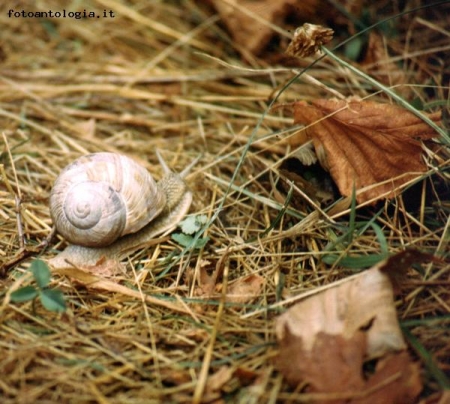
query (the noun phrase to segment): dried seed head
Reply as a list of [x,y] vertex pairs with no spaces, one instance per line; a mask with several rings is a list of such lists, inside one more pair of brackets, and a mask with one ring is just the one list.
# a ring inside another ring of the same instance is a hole
[[293,56],[301,58],[313,55],[319,51],[321,45],[323,45],[331,41],[334,32],[332,29],[323,27],[322,26],[305,23],[304,25],[296,29],[294,36],[286,51],[287,54]]

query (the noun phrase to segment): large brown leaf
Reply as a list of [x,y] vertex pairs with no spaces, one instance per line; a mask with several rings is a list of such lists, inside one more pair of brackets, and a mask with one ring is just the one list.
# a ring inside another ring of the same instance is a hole
[[[357,201],[361,202],[382,197],[392,198],[399,193],[399,187],[412,179],[416,178],[427,169],[421,155],[422,151],[420,140],[433,138],[438,134],[419,118],[403,108],[395,105],[378,103],[371,101],[349,100],[328,100],[320,99],[308,103],[301,101],[294,104],[294,122],[307,125],[306,132],[308,137],[312,139],[319,158],[321,149],[325,150],[326,164],[342,195],[351,196],[354,185],[357,191],[365,187],[371,187],[357,193]],[[435,121],[439,121],[440,113],[429,116]]]
[[374,403],[393,404],[413,404],[422,389],[419,364],[413,362],[406,351],[394,352],[377,361],[373,374],[364,374],[365,335],[363,331],[358,331],[349,339],[339,336],[319,333],[312,350],[306,350],[303,345],[302,338],[293,334],[287,329],[280,343],[280,351],[275,364],[291,386],[295,388],[302,384],[306,384],[306,393],[321,393],[313,402],[317,404],[370,404]]
[[420,377],[420,366],[412,361],[409,355],[398,323],[393,295],[392,278],[397,284],[412,263],[437,259],[429,255],[415,251],[403,251],[352,277],[344,282],[340,281],[326,289],[299,302],[277,318],[275,328],[279,346],[279,354],[276,360],[276,365],[289,384],[296,388],[304,385],[304,391],[310,393],[321,393],[314,403],[341,404],[369,404],[373,403],[394,404],[414,403],[422,388]]

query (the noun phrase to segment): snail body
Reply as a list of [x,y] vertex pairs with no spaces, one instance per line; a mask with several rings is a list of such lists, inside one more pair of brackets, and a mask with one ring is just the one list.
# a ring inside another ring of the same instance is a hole
[[172,173],[158,154],[160,161],[165,173],[164,177],[157,183],[146,170],[127,156],[113,153],[94,153],[78,159],[65,168],[55,182],[50,198],[50,212],[57,231],[71,244],[64,251],[49,261],[54,268],[76,266],[93,266],[102,258],[120,259],[128,253],[143,246],[155,237],[173,229],[186,214],[192,201],[192,195],[183,178],[194,163],[180,174]]

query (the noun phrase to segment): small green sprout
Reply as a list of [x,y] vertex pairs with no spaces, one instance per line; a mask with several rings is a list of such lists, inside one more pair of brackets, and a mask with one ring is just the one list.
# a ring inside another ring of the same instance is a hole
[[11,293],[11,301],[18,303],[32,300],[34,302],[38,296],[45,309],[56,312],[64,312],[66,309],[65,299],[63,293],[57,289],[47,289],[51,279],[51,273],[47,264],[43,260],[36,259],[31,264],[30,269],[37,286],[28,285],[20,288]]
[[178,224],[182,231],[182,233],[178,233],[172,234],[172,239],[182,246],[184,247],[188,247],[192,246],[192,248],[197,249],[204,247],[209,240],[209,237],[202,237],[197,239],[194,244],[195,233],[199,232],[204,224],[206,224],[208,219],[205,215],[191,215]]

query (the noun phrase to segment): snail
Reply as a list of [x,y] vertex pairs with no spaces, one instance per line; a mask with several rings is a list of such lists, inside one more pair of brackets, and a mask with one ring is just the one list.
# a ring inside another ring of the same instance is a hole
[[67,166],[56,179],[50,195],[50,213],[57,231],[71,244],[63,251],[49,261],[50,265],[56,269],[74,266],[81,267],[93,266],[103,258],[119,260],[131,252],[143,246],[156,236],[172,231],[186,214],[192,202],[192,194],[183,180],[198,158],[179,174],[172,173],[158,152],[156,153],[164,172],[164,177],[157,183],[145,168],[126,156],[115,153],[102,152],[83,156]]

